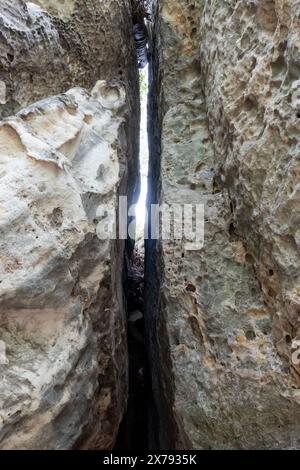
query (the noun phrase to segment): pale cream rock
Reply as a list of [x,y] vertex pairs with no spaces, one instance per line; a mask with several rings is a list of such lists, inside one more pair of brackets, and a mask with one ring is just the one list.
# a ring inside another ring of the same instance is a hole
[[0,340],[0,365],[3,365],[8,364],[8,360],[6,354],[6,345],[4,341]]
[[[124,245],[100,241],[97,209],[102,203],[117,209],[117,193],[127,194],[129,203],[135,198],[138,188],[138,124],[139,120],[138,79],[132,24],[130,0],[110,0],[96,2],[92,0],[40,0],[29,2],[21,0],[0,0],[0,116],[7,119],[0,124],[0,338],[5,344],[6,365],[0,370],[0,448],[52,449],[87,448],[112,448],[126,406],[127,394],[127,354],[122,285]],[[100,82],[89,95],[99,77],[109,82]],[[116,85],[119,78],[125,89]],[[65,92],[71,88],[70,92],[54,97],[48,97]]]
[[0,104],[5,104],[6,102],[6,86],[5,82],[1,81],[0,82]]
[[119,139],[123,133],[125,96],[123,87],[100,81],[90,94],[82,88],[74,88],[64,94],[41,101],[21,111],[17,116],[6,119],[0,123],[0,281],[0,336],[2,345],[0,363],[0,449],[69,449],[73,447],[110,448],[114,442],[127,401],[127,356],[125,314],[123,303],[122,284],[123,245],[116,241],[99,241],[96,232],[98,222],[96,212],[99,205],[107,203],[118,209],[118,187],[126,181],[120,167],[124,150]]
[[[138,95],[138,80],[134,40],[132,32],[132,19],[131,0],[107,0],[103,1],[85,0],[37,0],[30,2],[19,0],[0,0],[0,31],[2,40],[0,46],[0,80],[6,83],[7,90],[6,103],[0,103],[0,116],[6,117],[19,111],[22,107],[51,95],[64,92],[74,86],[81,86],[90,90],[101,77],[107,80],[119,79],[124,82],[131,119],[137,135],[139,114]],[[132,140],[137,138],[133,135]]]

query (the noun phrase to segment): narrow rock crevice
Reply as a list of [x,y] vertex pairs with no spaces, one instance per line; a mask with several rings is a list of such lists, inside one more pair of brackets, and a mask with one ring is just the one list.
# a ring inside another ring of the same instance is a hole
[[[300,449],[300,202],[299,167],[300,97],[300,4],[294,0],[221,1],[207,0],[33,0],[0,0],[0,119],[0,210],[0,377],[0,450],[116,449],[134,451],[184,449]],[[151,204],[169,209],[170,237],[151,238]],[[148,88],[149,161],[146,236],[142,234],[146,188],[145,153],[145,127],[146,101],[139,96],[139,90]],[[196,216],[186,215],[184,206],[201,207],[200,238],[204,223],[205,240],[192,247],[185,228],[194,224]],[[136,240],[112,233],[116,227],[132,226],[134,214],[121,209],[120,195],[126,197],[129,210],[142,192],[136,212]],[[124,220],[113,217],[123,210]]]
[[149,387],[147,360],[144,339],[145,334],[144,327],[144,255],[135,247],[124,284],[127,303],[128,324],[127,329],[128,345],[129,367],[129,390],[128,405],[126,413],[120,428],[115,450],[147,450],[148,446],[148,412],[147,408]]
[[[149,450],[152,432],[152,420],[153,412],[151,408],[153,404],[151,376],[148,360],[148,354],[146,340],[144,284],[145,272],[145,257],[142,222],[146,207],[142,207],[144,203],[145,179],[143,172],[147,172],[148,160],[143,153],[149,153],[144,147],[149,145],[145,140],[146,128],[145,115],[147,106],[148,82],[147,73],[140,72],[140,103],[142,110],[142,114],[140,126],[140,178],[142,181],[140,199],[135,211],[141,211],[141,214],[137,214],[136,241],[133,251],[131,242],[128,246],[124,277],[124,293],[126,301],[127,317],[127,329],[129,372],[129,389],[127,410],[120,427],[118,436],[114,450]],[[143,70],[148,64],[150,56],[150,44],[151,2],[146,0],[133,0],[132,6],[133,10],[133,31],[136,49],[138,68]]]

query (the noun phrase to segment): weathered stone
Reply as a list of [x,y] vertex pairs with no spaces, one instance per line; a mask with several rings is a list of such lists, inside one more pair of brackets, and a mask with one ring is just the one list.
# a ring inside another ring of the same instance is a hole
[[95,2],[91,0],[71,0],[63,2],[56,0],[38,0],[26,3],[21,0],[1,0],[0,23],[1,38],[0,47],[0,80],[6,83],[7,93],[7,105],[1,107],[1,114],[5,116],[15,113],[22,107],[52,94],[66,91],[75,85],[91,88],[98,79],[123,79],[130,102],[133,106],[138,94],[135,60],[134,42],[132,34],[131,0],[108,0],[104,2]]
[[[127,100],[128,116],[126,123],[127,144],[128,148],[127,163],[130,182],[129,198],[131,203],[131,193],[135,198],[139,188],[138,180],[135,176],[138,172],[139,123],[139,105],[138,78],[132,20],[132,9],[131,0],[110,0],[96,2],[92,0],[70,0],[62,2],[58,0],[37,0],[33,2],[25,2],[21,0],[0,0],[0,85],[0,117],[6,117],[14,114],[27,105],[54,94],[64,92],[74,86],[80,86],[90,90],[99,79],[121,81],[125,87]],[[5,88],[5,98],[2,92]]]
[[157,2],[156,23],[154,30],[154,54],[151,66],[151,153],[150,176],[152,202],[205,203],[205,244],[202,250],[191,252],[185,250],[184,241],[160,242],[148,241],[146,253],[146,288],[148,340],[159,419],[159,444],[164,448],[222,449],[299,448],[300,416],[299,367],[292,363],[292,341],[299,338],[299,234],[298,93],[299,5],[289,0],[265,1],[203,1],[165,0]]
[[0,391],[1,405],[0,449],[66,449],[76,446],[94,448],[110,448],[113,443],[127,402],[127,369],[126,322],[122,290],[122,271],[124,247],[121,242],[98,239],[96,226],[105,222],[97,219],[97,207],[103,203],[113,208],[118,207],[118,190],[125,177],[122,167],[125,161],[124,138],[124,115],[125,93],[122,88],[99,81],[91,95],[81,88],[74,88],[65,94],[44,100],[21,111],[16,117],[6,119],[0,123],[0,234],[0,325],[2,352]]
[[[139,111],[138,74],[132,24],[131,0],[108,0],[104,2],[40,0],[33,2],[0,0],[0,116],[6,119],[0,123],[0,332],[0,449],[29,449],[112,448],[127,403],[127,345],[122,283],[125,246],[123,242],[105,242],[98,239],[102,225],[97,218],[96,210],[99,204],[107,204],[113,209],[118,209],[118,195],[127,194],[129,204],[135,199],[139,186],[138,169]],[[106,79],[94,87],[98,79]]]

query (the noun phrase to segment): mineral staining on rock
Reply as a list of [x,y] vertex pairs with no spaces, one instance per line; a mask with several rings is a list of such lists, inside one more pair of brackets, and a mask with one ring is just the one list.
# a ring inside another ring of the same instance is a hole
[[205,203],[205,244],[203,250],[191,253],[184,250],[180,242],[148,243],[146,254],[147,323],[150,330],[148,346],[152,360],[154,388],[160,422],[160,443],[165,448],[222,449],[299,448],[300,416],[299,368],[292,363],[292,340],[299,338],[299,252],[297,248],[299,217],[297,154],[298,146],[298,25],[295,2],[285,1],[229,2],[166,0],[157,3],[156,25],[153,32],[156,49],[152,60],[151,161],[152,202],[170,203]]

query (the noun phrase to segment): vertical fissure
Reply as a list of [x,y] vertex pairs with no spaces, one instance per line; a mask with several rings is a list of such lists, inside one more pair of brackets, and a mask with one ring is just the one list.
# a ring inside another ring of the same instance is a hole
[[134,248],[127,266],[127,271],[124,282],[124,290],[127,306],[127,326],[129,369],[129,387],[127,411],[121,424],[115,450],[148,450],[151,432],[150,428],[151,420],[149,420],[152,397],[151,375],[149,369],[146,342],[144,296],[145,242],[144,236],[147,219],[148,170],[149,162],[148,137],[148,94],[149,88],[148,71],[149,49],[149,23],[151,22],[150,7],[151,2],[144,0],[133,0],[133,32],[135,40],[139,70],[140,100],[141,115],[140,124],[140,172],[139,176],[140,182],[140,194],[135,208],[136,220],[136,238]]

